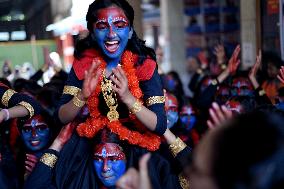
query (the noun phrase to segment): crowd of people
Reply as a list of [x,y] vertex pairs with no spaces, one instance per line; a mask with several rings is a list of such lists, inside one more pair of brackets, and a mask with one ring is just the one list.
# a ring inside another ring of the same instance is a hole
[[[145,42],[138,37],[133,27],[134,13],[133,9],[126,0],[96,0],[89,7],[86,17],[89,34],[84,38],[77,41],[74,54],[75,59],[69,74],[52,64],[52,60],[47,61],[42,68],[26,77],[11,77],[14,73],[6,62],[3,67],[3,77],[0,81],[0,141],[0,189],[24,188],[35,189],[53,188],[68,189],[88,188],[107,189],[117,188],[124,189],[164,189],[168,188],[215,189],[284,189],[284,180],[284,69],[281,59],[273,53],[259,51],[255,63],[249,71],[240,70],[240,60],[241,46],[237,46],[230,56],[226,51],[225,46],[218,44],[211,52],[188,58],[186,65],[191,78],[186,85],[193,95],[188,97],[184,91],[184,85],[176,72],[162,73],[154,50],[145,46]],[[41,82],[44,73],[52,67],[56,68],[53,77],[47,82]]]

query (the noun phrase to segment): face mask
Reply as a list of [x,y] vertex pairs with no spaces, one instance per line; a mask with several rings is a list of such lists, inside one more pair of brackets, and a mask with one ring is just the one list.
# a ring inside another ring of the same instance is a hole
[[253,95],[253,90],[252,85],[249,83],[250,82],[242,79],[238,80],[234,80],[234,81],[231,88],[232,90],[231,89],[232,96],[247,96],[252,97]]
[[49,141],[50,137],[50,131],[47,124],[44,122],[42,117],[40,116],[35,116],[27,121],[23,126],[22,131],[21,129],[22,138],[27,149],[31,150],[32,151],[36,151],[43,150],[47,145]]
[[173,127],[176,122],[178,121],[178,112],[175,111],[169,110],[166,115],[167,115],[167,126],[169,129]]
[[173,79],[166,79],[166,89],[169,91],[174,91],[175,89],[175,80]]
[[105,187],[110,187],[115,186],[116,183],[119,178],[125,173],[126,169],[126,158],[120,146],[114,143],[103,143],[105,144],[100,144],[96,149],[94,154],[94,158],[93,162],[97,176]]
[[181,123],[183,128],[184,128],[188,131],[190,131],[194,126],[196,122],[196,116],[194,115],[181,115],[180,118]]
[[94,39],[97,43],[106,57],[110,59],[116,59],[120,58],[126,47],[128,42],[128,40],[130,37],[131,29],[130,29],[128,20],[123,11],[123,10],[117,7],[111,7],[107,8],[104,8],[98,11],[97,17],[98,19],[94,25],[94,32],[92,35]]

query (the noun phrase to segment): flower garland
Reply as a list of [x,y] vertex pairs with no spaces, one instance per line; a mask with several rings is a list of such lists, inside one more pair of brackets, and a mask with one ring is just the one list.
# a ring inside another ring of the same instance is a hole
[[[95,90],[89,98],[87,104],[90,112],[90,116],[84,123],[78,124],[77,131],[80,136],[84,136],[90,138],[94,137],[97,132],[105,127],[107,127],[112,132],[118,135],[121,140],[127,140],[130,144],[139,146],[147,149],[150,151],[154,151],[158,149],[160,145],[161,141],[160,137],[153,133],[147,130],[143,124],[137,119],[135,115],[130,114],[130,120],[136,123],[134,124],[140,132],[130,130],[121,124],[120,120],[110,122],[106,116],[101,115],[98,105],[99,103],[99,95],[101,91],[101,87],[99,83]],[[121,59],[122,67],[125,71],[128,82],[129,89],[133,96],[140,100],[143,95],[139,86],[139,82],[136,75],[136,70],[134,66],[134,61],[138,56],[130,51],[125,51]],[[106,63],[100,55],[98,58],[101,63],[99,67],[103,70],[106,66]],[[100,83],[102,80],[102,75],[99,79]]]

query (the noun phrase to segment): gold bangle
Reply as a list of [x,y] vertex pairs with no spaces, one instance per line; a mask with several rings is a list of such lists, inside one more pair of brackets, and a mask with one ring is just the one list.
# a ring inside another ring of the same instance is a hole
[[6,107],[8,107],[8,105],[9,101],[14,94],[17,93],[17,92],[11,89],[8,89],[8,91],[7,89],[3,95],[1,100],[3,105]]
[[58,159],[56,155],[49,153],[44,153],[44,154],[40,159],[40,161],[51,168],[53,168],[55,166],[57,159]]
[[81,89],[80,88],[73,86],[66,86],[68,85],[64,86],[63,93],[64,94],[68,94],[74,96],[78,94],[79,91],[80,93]]
[[78,95],[75,95],[72,100],[73,104],[77,107],[80,108],[84,106],[86,102],[81,100],[76,96]]
[[132,106],[130,109],[130,112],[133,114],[135,114],[141,111],[142,107],[141,101],[140,103],[139,100],[136,100],[136,101]]
[[165,96],[153,96],[151,97],[146,100],[146,104],[148,107],[155,104],[164,103],[165,101]]
[[24,101],[20,102],[19,105],[21,105],[25,107],[29,112],[30,119],[34,114],[34,109],[32,105]]
[[176,157],[179,152],[180,152],[184,149],[185,149],[187,145],[179,138],[177,138],[174,143],[169,146],[169,148],[173,156]]

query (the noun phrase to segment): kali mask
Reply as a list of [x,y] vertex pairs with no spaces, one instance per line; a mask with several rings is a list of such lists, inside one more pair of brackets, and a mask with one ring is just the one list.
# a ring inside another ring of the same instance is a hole
[[115,186],[116,183],[119,178],[125,173],[126,169],[126,159],[125,155],[122,150],[122,149],[118,144],[114,143],[103,143],[98,145],[97,145],[94,152],[94,158],[93,162],[97,176],[105,187],[111,187]]
[[177,122],[179,117],[178,112],[178,102],[177,98],[173,95],[168,93],[166,93],[165,110],[166,110],[167,122],[167,126],[168,128],[172,128],[176,122]]
[[194,126],[196,122],[196,119],[195,112],[192,106],[190,105],[184,105],[182,108],[182,109],[179,116],[180,116],[180,119],[182,127],[186,129],[188,131],[190,131]]
[[28,149],[31,151],[38,151],[43,149],[46,148],[49,142],[50,136],[50,131],[49,127],[41,115],[36,115],[26,121],[23,126],[21,130],[22,138],[27,149]]
[[128,40],[132,36],[133,30],[130,26],[128,19],[121,8],[114,6],[110,6],[112,7],[104,8],[100,9],[97,13],[97,21],[93,25],[93,32],[92,36],[93,38],[101,49],[107,59],[119,59],[127,46]]
[[253,87],[249,80],[248,79],[243,77],[239,77],[234,79],[232,84],[231,89],[232,96],[245,96],[252,97],[253,95],[253,91],[254,93]]

